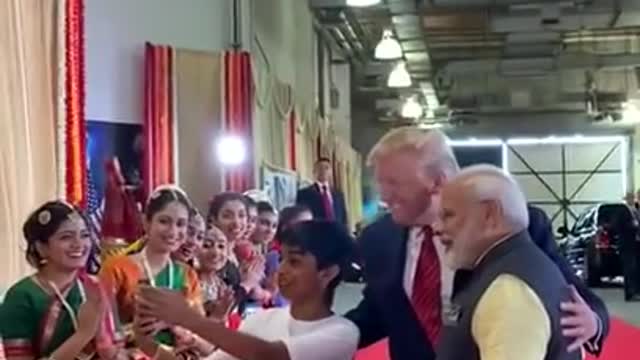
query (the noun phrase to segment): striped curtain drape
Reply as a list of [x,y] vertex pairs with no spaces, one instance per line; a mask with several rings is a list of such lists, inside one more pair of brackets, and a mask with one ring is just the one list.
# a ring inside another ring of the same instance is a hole
[[295,110],[291,109],[288,120],[288,129],[287,127],[288,134],[287,149],[288,147],[289,159],[288,168],[296,173],[298,160],[297,148],[296,144],[297,140],[297,116]]
[[255,187],[254,173],[254,159],[252,126],[254,106],[254,88],[251,58],[250,53],[243,51],[226,51],[223,56],[223,108],[224,130],[226,135],[238,136],[244,140],[247,157],[243,163],[237,166],[225,168],[225,188],[230,191],[237,191],[242,192]]
[[159,46],[147,43],[145,47],[144,100],[144,114],[143,129],[144,139],[143,162],[143,182],[145,192],[148,196],[153,189],[159,185],[175,182],[174,129],[175,123],[174,119],[173,78],[173,49],[168,46]]

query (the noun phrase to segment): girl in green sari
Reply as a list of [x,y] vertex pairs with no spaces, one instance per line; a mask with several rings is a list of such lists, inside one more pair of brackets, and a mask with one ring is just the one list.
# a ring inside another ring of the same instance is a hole
[[27,360],[48,359],[63,360],[86,359],[98,357],[104,360],[120,359],[126,356],[121,350],[114,316],[109,310],[108,298],[97,280],[87,275],[84,270],[88,262],[92,244],[86,221],[74,207],[59,201],[47,202],[28,217],[23,227],[24,236],[27,242],[26,259],[36,269],[36,273],[21,280],[10,288],[0,309],[0,332],[7,360]]

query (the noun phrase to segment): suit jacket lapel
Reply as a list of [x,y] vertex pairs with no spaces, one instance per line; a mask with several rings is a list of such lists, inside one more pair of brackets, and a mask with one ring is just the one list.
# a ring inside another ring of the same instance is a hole
[[404,273],[406,260],[406,256],[409,233],[409,228],[399,226],[394,223],[393,226],[393,238],[389,239],[392,243],[394,245],[391,250],[392,252],[390,255],[392,259],[397,259],[397,263],[392,266],[392,271],[394,272],[391,277],[395,283],[399,285],[400,288],[404,289]]

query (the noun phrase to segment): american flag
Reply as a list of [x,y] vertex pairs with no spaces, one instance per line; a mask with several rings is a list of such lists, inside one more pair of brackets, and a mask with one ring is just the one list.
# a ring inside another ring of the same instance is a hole
[[103,218],[104,212],[104,203],[97,190],[97,187],[93,178],[90,171],[88,171],[88,175],[87,181],[88,185],[87,212],[87,217],[89,222],[90,230],[92,234],[95,239],[101,239],[101,226]]
[[101,228],[104,210],[104,203],[97,190],[95,181],[91,174],[91,172],[88,168],[87,177],[87,183],[88,187],[86,216],[91,234],[94,244],[92,248],[92,252],[87,265],[87,270],[91,273],[97,273],[100,266],[99,258],[100,250]]

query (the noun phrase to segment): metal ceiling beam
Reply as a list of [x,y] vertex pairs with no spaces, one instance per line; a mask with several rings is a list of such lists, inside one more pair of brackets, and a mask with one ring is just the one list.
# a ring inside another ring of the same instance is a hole
[[430,3],[435,7],[500,7],[521,5],[530,6],[545,4],[556,4],[563,3],[567,5],[578,2],[585,2],[583,1],[570,1],[548,0],[429,0],[423,0],[423,2]]
[[640,54],[592,55],[594,54],[566,54],[553,58],[532,58],[515,60],[495,58],[496,59],[473,60],[455,61],[448,64],[444,67],[442,75],[454,75],[483,72],[500,73],[508,69],[522,69],[546,71],[550,72],[561,70],[585,70],[629,68],[637,66],[640,66]]

